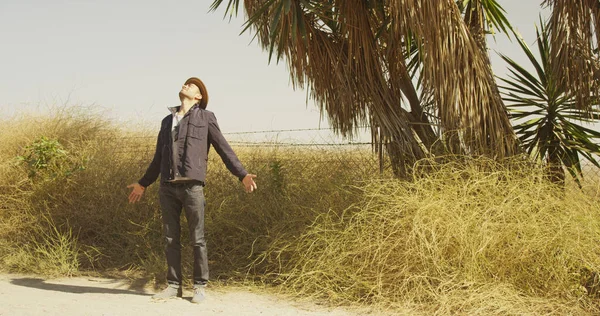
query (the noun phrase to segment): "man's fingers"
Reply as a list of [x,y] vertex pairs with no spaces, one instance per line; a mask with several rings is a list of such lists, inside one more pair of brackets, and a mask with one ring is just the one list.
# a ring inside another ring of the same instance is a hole
[[257,186],[253,179],[257,177],[255,174],[247,174],[243,180],[244,188],[246,193],[250,193],[257,189]]
[[257,189],[257,187],[255,183],[253,182],[249,184],[249,185],[245,187],[247,193],[251,193],[252,192],[256,189]]
[[140,201],[141,199],[142,194],[137,193],[136,194],[134,190],[128,197],[129,203],[134,203]]

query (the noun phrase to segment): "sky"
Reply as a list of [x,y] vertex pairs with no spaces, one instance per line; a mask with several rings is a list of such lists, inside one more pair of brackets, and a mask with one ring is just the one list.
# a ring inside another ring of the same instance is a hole
[[[92,106],[120,124],[142,124],[150,129],[158,130],[160,121],[168,112],[166,107],[178,105],[178,93],[184,81],[193,76],[201,78],[207,87],[210,101],[207,109],[215,112],[222,130],[226,132],[238,132],[291,129],[328,128],[328,123],[321,116],[313,102],[307,100],[306,90],[293,91],[285,62],[268,64],[268,56],[252,38],[251,33],[240,34],[244,18],[224,19],[224,7],[215,12],[208,12],[212,0],[178,1],[52,0],[0,0],[0,113],[4,118],[21,112],[46,111],[62,105],[87,107]],[[498,0],[506,10],[508,18],[529,44],[533,44],[535,37],[534,26],[540,14],[547,16],[549,11],[540,9],[541,0]],[[521,63],[526,63],[525,57],[514,40],[510,41],[503,34],[489,39],[492,64],[496,75],[505,76],[506,66],[494,51],[501,51]]]

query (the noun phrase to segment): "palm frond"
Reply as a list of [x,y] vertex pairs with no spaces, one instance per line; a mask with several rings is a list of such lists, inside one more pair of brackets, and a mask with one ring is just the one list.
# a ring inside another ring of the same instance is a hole
[[600,97],[600,65],[597,52],[600,41],[600,2],[596,0],[545,0],[544,4],[553,7],[549,25],[550,41],[550,48],[548,56],[550,67],[559,87],[575,97],[575,105],[580,109],[590,113],[593,103],[591,99]]
[[398,34],[403,34],[404,30],[410,29],[416,36],[422,46],[423,66],[423,86],[433,93],[435,102],[439,110],[441,124],[448,130],[460,130],[471,153],[491,154],[502,157],[514,154],[516,150],[514,134],[501,99],[495,91],[495,83],[486,57],[470,33],[467,26],[462,19],[458,6],[452,1],[447,0],[435,1],[397,0],[390,2],[391,11],[396,21],[395,27]]
[[[453,0],[430,1],[406,0],[383,1],[345,0],[245,0],[243,4],[248,18],[244,29],[255,31],[258,42],[269,54],[269,60],[286,60],[294,87],[307,88],[311,98],[328,117],[335,130],[344,136],[352,135],[356,127],[368,123],[372,126],[376,141],[392,144],[402,161],[410,163],[423,156],[437,137],[429,122],[430,117],[438,120],[442,132],[454,132],[466,153],[504,157],[516,153],[516,140],[492,74],[487,54],[470,32],[456,4]],[[475,0],[478,7],[485,6],[493,17],[490,25],[505,30],[507,24],[501,8],[495,0]],[[233,11],[241,1],[229,0],[228,11]],[[215,0],[213,7],[225,4],[225,0]],[[416,85],[412,81],[415,74],[420,77]],[[406,99],[408,107],[403,107]]]

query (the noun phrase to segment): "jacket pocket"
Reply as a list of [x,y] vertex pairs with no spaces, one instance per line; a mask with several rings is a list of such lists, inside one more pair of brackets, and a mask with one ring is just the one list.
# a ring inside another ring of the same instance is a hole
[[192,138],[201,139],[207,138],[206,137],[207,133],[208,130],[206,125],[201,125],[190,123],[189,123],[188,127],[188,131],[187,135]]

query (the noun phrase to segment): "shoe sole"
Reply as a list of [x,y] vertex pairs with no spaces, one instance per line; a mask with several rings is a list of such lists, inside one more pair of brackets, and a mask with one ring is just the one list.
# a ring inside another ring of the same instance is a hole
[[183,295],[179,295],[179,293],[177,296],[173,296],[165,298],[160,298],[152,297],[151,300],[156,301],[166,301],[176,299],[182,299],[183,297]]
[[156,301],[156,302],[172,300],[177,299],[182,299],[182,297],[171,297],[167,298],[152,298],[151,297],[152,301]]

